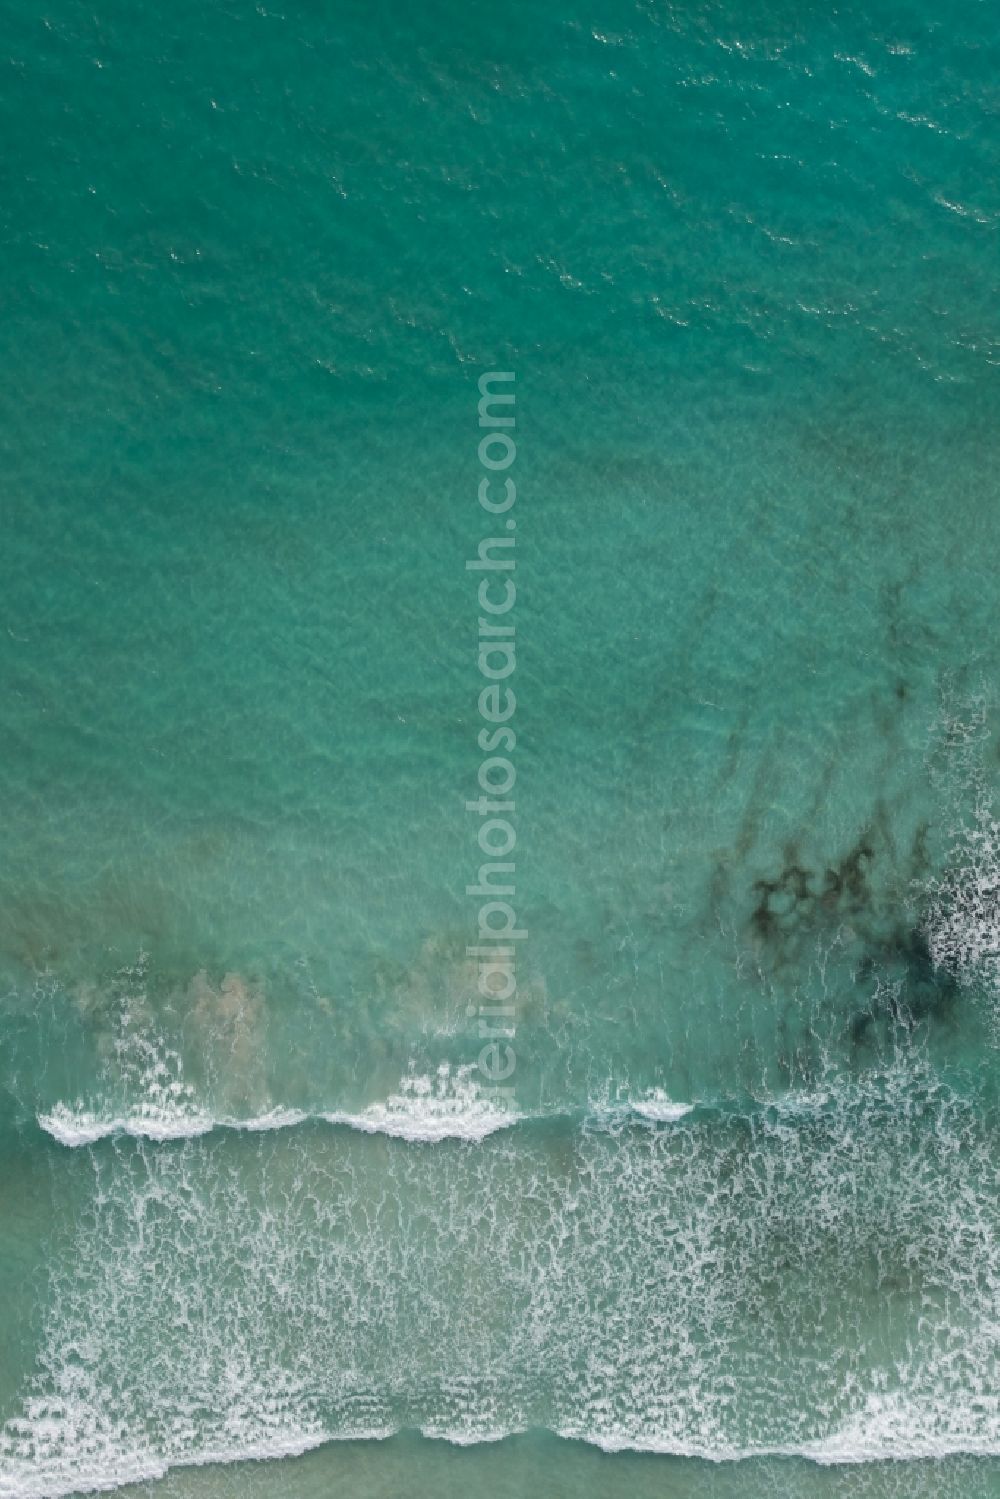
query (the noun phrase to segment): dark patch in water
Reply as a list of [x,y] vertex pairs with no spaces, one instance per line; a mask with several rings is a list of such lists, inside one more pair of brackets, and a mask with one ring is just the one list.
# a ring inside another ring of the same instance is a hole
[[761,941],[776,948],[802,936],[813,926],[815,913],[820,910],[826,920],[856,918],[870,908],[872,899],[867,870],[876,856],[869,834],[865,833],[839,862],[827,867],[820,875],[803,865],[793,844],[784,850],[785,863],[775,879],[757,879],[752,886],[755,902],[750,919],[752,930]]
[[865,834],[837,865],[826,870],[822,899],[825,907],[841,909],[852,916],[861,914],[871,902],[871,893],[868,881],[868,869],[875,857],[875,851]]
[[910,880],[916,880],[927,873],[930,867],[930,858],[928,846],[929,824],[923,820],[918,826],[915,832],[910,856]]
[[869,943],[858,979],[882,977],[882,1008],[890,1020],[910,1028],[925,1019],[948,1021],[960,993],[958,982],[953,975],[934,965],[924,928],[899,925],[887,936]]
[[763,941],[768,942],[792,935],[795,928],[815,903],[816,894],[813,888],[814,875],[800,863],[796,846],[791,844],[784,849],[784,865],[777,879],[757,879],[752,888],[757,900],[751,916],[751,924],[755,932]]
[[[749,926],[773,969],[792,968],[810,962],[823,929],[842,934],[850,945],[847,956],[858,946],[850,1009],[844,1019],[844,1034],[854,1050],[876,1045],[888,1026],[910,1029],[924,1021],[952,1023],[960,989],[954,977],[935,967],[923,926],[887,917],[884,893],[881,900],[873,888],[872,873],[879,852],[895,866],[894,843],[881,825],[887,818],[883,812],[838,861],[818,870],[808,868],[793,845],[783,851],[784,864],[776,877],[756,879],[752,887],[754,901]],[[929,866],[926,823],[917,828],[908,862],[913,878]]]

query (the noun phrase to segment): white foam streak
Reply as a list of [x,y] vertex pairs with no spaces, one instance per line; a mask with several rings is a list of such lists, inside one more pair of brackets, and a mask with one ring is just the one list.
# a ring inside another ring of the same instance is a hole
[[676,1122],[694,1111],[695,1104],[672,1101],[661,1088],[653,1088],[641,1099],[633,1101],[631,1105],[632,1111],[641,1117],[656,1122]]
[[[108,1455],[91,1465],[74,1457],[30,1472],[26,1469],[0,1478],[0,1499],[68,1499],[72,1494],[110,1491],[128,1484],[147,1483],[162,1479],[172,1470],[297,1457],[331,1443],[346,1441],[384,1441],[399,1434],[399,1427],[348,1429],[336,1432],[288,1429],[284,1434],[248,1441],[243,1445],[214,1445],[167,1460],[150,1451]],[[892,1431],[878,1418],[870,1429],[854,1425],[817,1442],[786,1446],[739,1447],[726,1445],[710,1449],[698,1443],[661,1441],[614,1430],[599,1432],[568,1426],[551,1433],[562,1440],[581,1442],[609,1454],[630,1452],[722,1463],[752,1461],[764,1458],[803,1458],[822,1466],[850,1466],[889,1461],[938,1460],[958,1456],[993,1457],[1000,1455],[1000,1445],[975,1439],[932,1439],[921,1434],[919,1422],[909,1430]],[[495,1444],[524,1433],[527,1427],[496,1428],[474,1432],[424,1425],[419,1428],[422,1437],[462,1448]]]
[[598,1094],[590,1097],[586,1117],[587,1126],[603,1129],[618,1130],[632,1118],[638,1118],[652,1124],[676,1123],[693,1112],[697,1106],[693,1103],[673,1101],[660,1086],[651,1088],[635,1098],[627,1088],[613,1088],[609,1085]]
[[482,1095],[466,1067],[453,1073],[443,1065],[434,1077],[412,1073],[401,1081],[399,1092],[358,1112],[326,1111],[313,1115],[295,1108],[275,1107],[260,1115],[243,1118],[211,1115],[185,1104],[174,1109],[155,1101],[146,1101],[129,1113],[116,1114],[60,1103],[38,1117],[39,1126],[61,1144],[71,1148],[89,1145],[118,1133],[159,1142],[197,1137],[217,1128],[251,1132],[282,1130],[316,1118],[368,1134],[380,1134],[419,1143],[436,1143],[450,1138],[478,1142],[496,1131],[516,1123],[521,1116]]
[[382,1103],[372,1104],[359,1113],[327,1113],[322,1116],[332,1123],[345,1125],[364,1133],[377,1133],[414,1142],[433,1143],[448,1139],[459,1139],[476,1142],[501,1129],[516,1123],[519,1117],[514,1111],[498,1106],[487,1096],[483,1096],[470,1075],[472,1069],[462,1068],[453,1073],[443,1064],[434,1078],[412,1074],[402,1081],[399,1092]]
[[75,1456],[46,1466],[44,1470],[16,1472],[12,1478],[0,1474],[0,1499],[66,1499],[73,1494],[111,1491],[127,1485],[158,1481],[175,1469],[232,1464],[251,1461],[270,1461],[299,1456],[335,1441],[381,1441],[397,1434],[398,1428],[368,1428],[330,1432],[313,1429],[296,1430],[291,1423],[285,1432],[230,1445],[210,1445],[198,1451],[166,1459],[151,1451],[109,1454],[89,1464]]
[[[618,1091],[599,1111],[483,1148],[373,1150],[356,1134],[289,1130],[268,1150],[235,1152],[226,1139],[55,1160],[74,1210],[50,1256],[51,1281],[37,1363],[19,1415],[0,1434],[0,1499],[41,1499],[186,1464],[273,1455],[370,1429],[407,1428],[465,1447],[533,1426],[600,1447],[730,1461],[785,1453],[829,1465],[1000,1451],[996,1366],[1000,1272],[994,1123],[975,1099],[943,1083],[922,1052],[903,1051],[880,1071],[838,1079],[736,1115],[650,1093]],[[335,1122],[408,1139],[476,1138],[511,1122],[465,1073],[442,1069],[429,1076],[413,1070],[387,1099]],[[54,1120],[64,1136],[96,1127],[72,1109]],[[513,1309],[509,1319],[481,1317],[486,1300]],[[271,1111],[267,1128],[297,1121],[293,1111]]]
[[712,1446],[681,1441],[661,1440],[613,1430],[601,1433],[575,1428],[563,1428],[554,1433],[562,1439],[581,1441],[610,1454],[629,1452],[685,1458],[717,1463],[744,1462],[770,1458],[802,1458],[824,1467],[854,1466],[877,1462],[936,1460],[960,1456],[991,1457],[1000,1455],[1000,1443],[979,1438],[972,1434],[930,1437],[922,1432],[919,1416],[915,1413],[911,1429],[881,1430],[852,1425],[817,1441],[785,1445],[740,1446],[723,1444]]
[[72,1107],[58,1102],[49,1113],[37,1115],[40,1127],[62,1144],[71,1148],[92,1144],[101,1139],[119,1133],[160,1142],[203,1135],[216,1126],[210,1115],[195,1112],[140,1109],[134,1113],[118,1117],[103,1115],[80,1106]]
[[450,1445],[463,1448],[481,1445],[492,1445],[522,1433],[528,1428],[522,1427],[469,1429],[451,1428],[444,1428],[426,1423],[419,1428],[420,1433],[425,1439],[443,1441]]

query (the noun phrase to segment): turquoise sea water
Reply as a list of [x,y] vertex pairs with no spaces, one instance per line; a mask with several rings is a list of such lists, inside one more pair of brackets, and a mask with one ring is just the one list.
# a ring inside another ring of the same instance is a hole
[[[999,16],[994,6],[554,5],[26,5],[3,0],[0,614],[0,1496],[54,1496],[101,1487],[156,1497],[522,1494],[846,1499],[1000,1494],[999,811]],[[487,370],[516,374],[516,749],[517,1066],[505,1112],[482,1088],[475,963],[479,764],[477,546],[506,527],[479,508],[479,380]]]

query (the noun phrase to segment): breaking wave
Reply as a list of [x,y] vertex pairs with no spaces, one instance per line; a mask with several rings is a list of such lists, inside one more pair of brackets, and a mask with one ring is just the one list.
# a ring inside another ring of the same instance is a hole
[[453,1070],[443,1064],[434,1075],[411,1073],[402,1079],[397,1093],[357,1111],[320,1111],[313,1113],[294,1108],[276,1107],[251,1117],[214,1116],[195,1107],[190,1096],[164,1097],[154,1074],[149,1080],[151,1093],[123,1115],[108,1109],[96,1110],[81,1103],[71,1106],[59,1103],[37,1116],[40,1127],[63,1145],[76,1148],[119,1134],[160,1142],[198,1137],[216,1129],[255,1132],[282,1130],[315,1119],[370,1134],[380,1134],[417,1143],[433,1143],[449,1139],[479,1141],[495,1131],[516,1123],[521,1116],[483,1096],[467,1068]]
[[[878,1072],[754,1111],[699,1108],[661,1124],[631,1107],[609,1128],[582,1128],[580,1119],[484,1136],[475,1150],[414,1150],[405,1131],[454,1128],[464,1083],[451,1075],[401,1088],[392,1136],[369,1116],[369,1129],[221,1131],[161,1147],[119,1134],[103,1150],[54,1153],[50,1165],[63,1200],[76,1202],[49,1254],[51,1282],[36,1374],[19,1413],[0,1435],[0,1495],[26,1499],[153,1476],[173,1466],[298,1451],[343,1436],[411,1429],[464,1445],[535,1427],[602,1446],[720,1459],[794,1453],[821,1463],[1000,1451],[996,1353],[1000,1347],[997,1122],[911,1053]],[[659,1114],[682,1107],[653,1096]]]

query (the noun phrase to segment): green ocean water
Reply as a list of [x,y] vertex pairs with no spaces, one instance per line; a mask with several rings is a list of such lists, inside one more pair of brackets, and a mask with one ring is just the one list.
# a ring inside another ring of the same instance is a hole
[[[0,1496],[54,1496],[101,1487],[156,1496],[571,1494],[603,1496],[987,1496],[1000,1493],[998,1107],[1000,669],[998,299],[1000,17],[993,6],[567,5],[29,6],[3,1],[0,613]],[[479,766],[477,547],[485,535],[515,537],[517,981],[513,1094],[502,1114],[482,1087],[475,945]],[[490,370],[514,373],[516,533],[479,507],[479,380]]]

